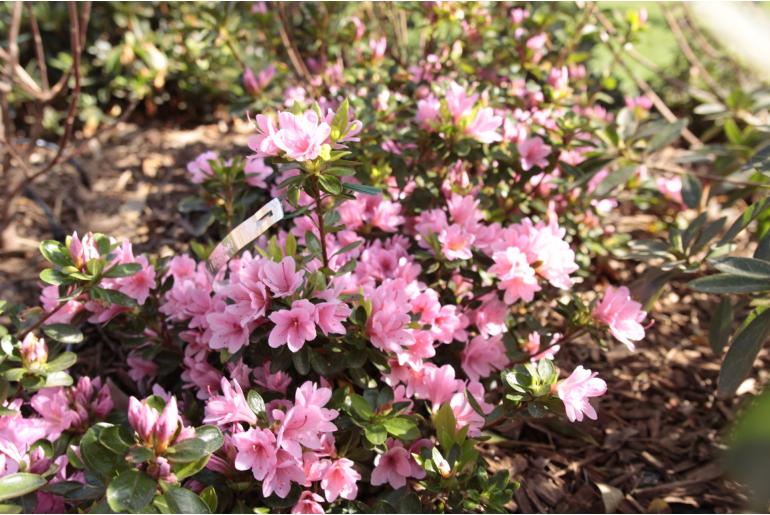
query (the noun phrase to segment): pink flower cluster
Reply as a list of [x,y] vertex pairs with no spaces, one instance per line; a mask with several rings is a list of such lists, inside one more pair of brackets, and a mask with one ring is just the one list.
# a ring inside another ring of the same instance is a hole
[[495,114],[493,108],[476,106],[480,94],[469,94],[464,87],[451,80],[446,88],[443,102],[432,93],[417,102],[416,122],[423,128],[431,131],[436,130],[439,125],[444,122],[442,114],[444,107],[449,114],[450,119],[446,121],[460,128],[465,135],[482,143],[490,143],[501,141],[502,137],[498,130],[501,126],[503,121],[502,117]]

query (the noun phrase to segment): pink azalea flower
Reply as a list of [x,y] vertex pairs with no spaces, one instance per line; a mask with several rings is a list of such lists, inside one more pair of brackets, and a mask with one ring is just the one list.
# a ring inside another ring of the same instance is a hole
[[479,298],[482,303],[477,309],[474,314],[474,322],[482,336],[495,336],[506,332],[506,320],[510,310],[506,304],[502,302],[493,291]]
[[473,381],[477,381],[481,378],[486,378],[494,371],[503,369],[511,362],[506,354],[505,346],[502,342],[502,336],[498,335],[487,339],[480,335],[473,338],[462,352],[462,367],[467,376]]
[[384,453],[377,456],[374,461],[375,467],[371,475],[371,485],[376,486],[388,483],[392,488],[397,489],[406,485],[406,480],[411,477],[419,479],[425,477],[425,470],[420,467],[413,459],[409,450],[405,449],[400,441],[389,438],[387,442],[388,450]]
[[231,353],[235,353],[248,343],[249,340],[250,330],[248,326],[244,327],[241,323],[241,318],[236,314],[227,311],[219,313],[210,313],[205,317],[211,330],[211,338],[208,345],[213,349],[226,349]]
[[158,369],[158,365],[152,361],[143,358],[138,354],[134,352],[128,355],[126,363],[129,367],[128,374],[131,379],[138,383],[139,383],[146,378],[153,378],[156,376]]
[[274,492],[279,498],[285,498],[289,493],[292,482],[300,484],[304,484],[306,480],[304,472],[298,459],[284,450],[279,449],[276,454],[276,465],[270,469],[262,484],[262,490],[263,496],[268,497]]
[[475,238],[474,236],[466,231],[459,225],[454,224],[442,230],[438,237],[443,252],[447,259],[452,260],[460,259],[465,260],[472,258],[471,246]]
[[656,184],[661,193],[667,198],[675,202],[683,205],[682,192],[682,183],[681,178],[677,177],[666,178],[664,177],[656,177]]
[[543,351],[539,352],[541,344],[540,334],[537,332],[530,332],[524,346],[524,350],[530,354],[532,363],[541,359],[553,359],[560,349],[560,345],[552,345],[562,337],[559,333],[555,333],[552,337],[550,347]]
[[325,513],[323,506],[320,504],[325,500],[321,496],[309,490],[305,490],[301,494],[297,502],[292,509],[291,514],[318,514],[320,515]]
[[277,452],[275,435],[268,429],[251,428],[246,431],[233,434],[232,441],[237,450],[237,454],[234,461],[234,465],[237,470],[251,470],[256,480],[263,481],[270,471],[276,467],[277,461]]
[[191,183],[200,184],[213,177],[214,173],[211,167],[211,162],[219,160],[219,155],[213,151],[208,151],[199,155],[192,161],[187,164],[187,169],[191,176]]
[[[56,313],[52,315],[46,320],[45,325],[57,323],[69,324],[77,314],[84,309],[83,303],[75,300],[68,300],[63,308],[60,308]],[[50,285],[43,288],[41,291],[40,301],[44,311],[49,313],[58,308],[60,304],[58,286],[54,285]]]
[[266,178],[273,174],[273,169],[269,166],[265,164],[264,159],[255,157],[247,159],[244,169],[245,178],[246,182],[249,186],[267,189]]
[[469,426],[468,435],[474,437],[479,436],[485,424],[485,420],[484,416],[488,414],[493,410],[493,406],[484,401],[484,397],[485,393],[482,385],[477,382],[471,382],[466,387],[467,391],[472,395],[484,414],[483,415],[477,412],[468,399],[468,394],[464,389],[454,394],[449,403],[452,409],[456,419],[458,429]]
[[48,437],[52,440],[57,439],[61,434],[77,423],[81,421],[80,415],[70,407],[70,402],[64,389],[60,387],[56,388],[45,388],[41,390],[32,397],[30,404],[50,425]]
[[465,88],[453,81],[449,85],[445,96],[447,107],[456,125],[466,115],[470,113],[479,96],[478,93],[468,96]]
[[479,109],[472,121],[465,127],[465,133],[471,137],[482,143],[488,144],[502,140],[502,135],[497,132],[503,122],[503,118],[494,114],[494,109],[487,107]]
[[504,301],[510,305],[521,299],[529,302],[533,300],[534,296],[541,288],[538,284],[534,269],[528,264],[526,255],[516,247],[509,247],[503,251],[498,251],[493,254],[494,265],[488,270],[500,279],[498,287],[505,290]]
[[316,305],[317,323],[322,332],[326,335],[333,333],[340,334],[346,334],[346,329],[342,323],[348,318],[352,310],[346,303],[335,299],[330,301],[324,302]]
[[20,351],[23,367],[34,370],[45,364],[48,358],[48,349],[44,339],[36,337],[33,333],[30,332],[25,335],[20,347]]
[[556,386],[557,394],[564,404],[567,416],[571,422],[582,421],[584,415],[593,420],[597,420],[597,414],[594,408],[587,400],[591,397],[595,397],[603,395],[607,389],[606,382],[597,377],[598,373],[593,373],[579,365],[567,379],[559,382]]
[[291,379],[284,371],[279,371],[274,374],[270,372],[271,361],[266,361],[262,366],[256,367],[253,371],[254,382],[258,385],[269,390],[279,392],[285,394],[288,387],[291,383]]
[[321,483],[321,487],[324,491],[325,497],[328,502],[333,502],[339,497],[349,500],[353,500],[357,497],[358,490],[356,482],[360,480],[361,476],[353,467],[354,463],[345,457],[334,461],[325,471]]
[[292,352],[298,352],[304,345],[305,341],[311,341],[316,338],[315,318],[316,314],[314,305],[307,300],[303,299],[292,302],[291,310],[282,310],[272,313],[269,318],[275,325],[268,338],[269,347],[275,348],[286,344]]
[[415,386],[415,396],[430,401],[433,410],[437,410],[441,404],[448,402],[457,391],[463,387],[463,382],[455,378],[455,369],[449,364],[438,367],[430,363],[426,363],[422,373],[421,381]]
[[627,346],[631,352],[635,350],[634,342],[644,338],[645,331],[641,323],[645,318],[647,313],[642,310],[642,305],[631,298],[629,288],[622,286],[616,289],[609,286],[601,302],[594,308],[593,313],[594,318],[608,326],[612,335]]
[[520,155],[522,168],[525,172],[529,170],[534,166],[545,168],[548,164],[548,157],[551,151],[551,147],[545,144],[543,140],[539,137],[530,138],[518,143],[517,148]]
[[[321,147],[329,137],[331,130],[329,124],[319,118],[316,112],[312,110],[308,110],[298,116],[286,111],[278,113],[278,123],[279,127],[272,137],[273,144],[280,150],[284,152],[287,158],[300,162],[314,159],[318,157],[321,151]],[[258,152],[257,157],[263,157]]]
[[423,129],[431,129],[440,118],[441,103],[434,95],[430,94],[426,98],[418,100],[417,105],[416,121]]
[[296,262],[292,257],[286,256],[278,263],[270,261],[265,261],[262,268],[263,280],[277,298],[285,297],[293,295],[296,290],[300,287],[304,275],[304,271],[296,271]]
[[257,422],[257,417],[249,407],[240,384],[236,381],[229,382],[223,377],[220,382],[222,395],[211,395],[205,407],[205,417],[202,423],[209,424],[224,425],[239,422],[244,422],[250,425],[255,425]]

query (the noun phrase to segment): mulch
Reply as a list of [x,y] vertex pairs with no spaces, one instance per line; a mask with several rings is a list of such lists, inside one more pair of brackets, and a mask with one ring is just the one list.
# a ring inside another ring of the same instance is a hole
[[[754,377],[743,384],[736,400],[722,401],[714,395],[720,359],[709,346],[705,332],[714,304],[708,297],[675,290],[662,295],[652,311],[653,326],[634,354],[618,344],[604,352],[588,342],[576,342],[561,351],[558,363],[568,369],[581,364],[597,372],[608,382],[608,393],[599,401],[599,420],[573,424],[552,419],[518,419],[497,431],[495,441],[484,445],[484,455],[494,470],[506,469],[522,484],[509,509],[520,512],[657,512],[661,513],[740,512],[747,508],[746,491],[722,474],[719,463],[724,437],[741,404],[768,381],[767,366],[756,366]],[[204,150],[214,149],[226,154],[245,153],[249,128],[243,125],[219,123],[188,130],[156,125],[141,128],[126,124],[112,137],[76,160],[82,174],[73,165],[62,165],[32,188],[38,199],[23,198],[7,249],[0,256],[0,291],[6,300],[34,303],[39,286],[38,273],[43,264],[36,249],[38,241],[51,238],[54,232],[97,231],[131,239],[138,252],[153,252],[165,256],[186,249],[190,233],[176,210],[178,200],[194,191],[186,176],[185,164]],[[611,262],[613,267],[630,277],[629,263]],[[765,352],[759,358],[766,365],[770,359]]]

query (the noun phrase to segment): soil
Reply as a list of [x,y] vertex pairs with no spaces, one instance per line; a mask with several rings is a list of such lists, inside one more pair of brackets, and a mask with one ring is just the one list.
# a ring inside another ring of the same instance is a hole
[[[719,463],[723,439],[740,404],[768,381],[768,367],[755,366],[754,377],[743,384],[735,400],[719,401],[715,394],[720,358],[710,349],[704,329],[714,308],[713,299],[683,291],[668,291],[655,303],[647,336],[633,354],[620,344],[606,351],[578,341],[561,351],[560,363],[567,368],[580,363],[597,372],[608,382],[608,392],[599,402],[599,420],[573,424],[546,419],[519,420],[500,430],[498,436],[483,447],[493,469],[508,469],[521,484],[510,510],[522,512],[668,512],[680,513],[745,511],[747,504],[746,491],[724,476]],[[138,251],[168,255],[185,250],[191,234],[176,210],[177,202],[197,187],[188,181],[185,164],[204,150],[215,149],[224,154],[245,154],[249,128],[241,123],[220,123],[187,129],[154,125],[141,127],[126,124],[116,130],[113,138],[89,149],[73,163],[61,165],[32,187],[30,196],[20,199],[15,222],[6,236],[7,247],[0,255],[0,293],[8,301],[35,303],[39,286],[38,274],[43,264],[36,249],[39,240],[90,230],[130,238]],[[627,262],[609,262],[616,273],[629,277],[636,275]],[[768,364],[768,355],[761,354],[762,364]]]

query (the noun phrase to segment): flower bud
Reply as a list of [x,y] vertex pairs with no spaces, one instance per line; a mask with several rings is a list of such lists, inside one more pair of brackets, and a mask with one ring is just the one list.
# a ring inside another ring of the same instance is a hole
[[28,333],[22,342],[20,350],[23,367],[29,369],[38,369],[47,362],[48,354],[48,350],[43,338],[37,338],[33,333]]
[[179,425],[179,416],[175,397],[171,397],[167,403],[155,426],[156,450],[159,453],[163,452],[170,444],[174,436]]
[[260,88],[254,73],[250,67],[246,67],[243,76],[243,85],[245,90],[251,95],[255,95],[259,92]]
[[145,442],[150,441],[154,431],[158,417],[158,412],[143,401],[140,401],[132,396],[129,400],[128,419],[130,424],[138,434],[141,439]]

